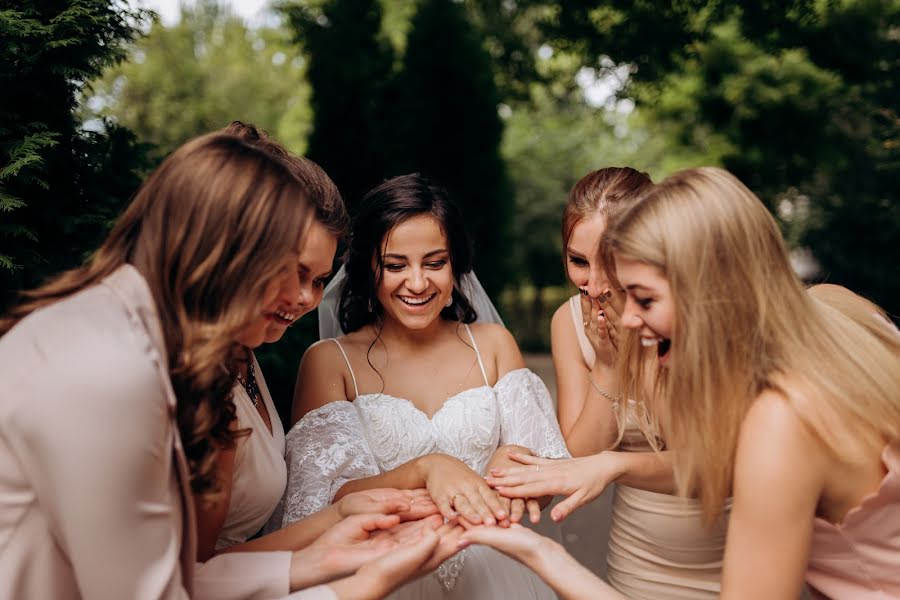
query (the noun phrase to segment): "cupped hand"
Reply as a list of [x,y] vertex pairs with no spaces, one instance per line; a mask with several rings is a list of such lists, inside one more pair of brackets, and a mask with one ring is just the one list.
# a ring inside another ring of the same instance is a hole
[[552,546],[553,541],[517,523],[508,528],[477,527],[465,532],[462,536],[462,542],[469,544],[480,544],[489,546],[524,564],[530,566],[542,553]]
[[428,526],[419,527],[417,534],[405,540],[390,552],[363,565],[357,573],[361,580],[369,582],[370,589],[377,590],[377,597],[383,597],[404,583],[430,572],[461,549],[468,544],[461,541],[464,532],[458,524],[447,523],[435,529]]
[[448,519],[454,519],[459,515],[473,525],[493,525],[508,518],[508,513],[499,500],[496,493],[487,485],[486,481],[464,463],[455,458],[442,454],[431,454],[422,458],[426,488],[441,514]]
[[402,521],[418,520],[439,512],[426,489],[403,490],[391,488],[378,488],[350,493],[343,497],[335,503],[339,516],[343,518],[358,514],[397,514]]
[[504,496],[512,498],[532,498],[551,495],[567,496],[551,510],[551,518],[558,522],[564,519],[576,509],[598,497],[620,474],[619,465],[614,452],[604,452],[591,456],[568,459],[547,459],[514,452],[508,455],[522,466],[493,469],[485,479],[488,484]]

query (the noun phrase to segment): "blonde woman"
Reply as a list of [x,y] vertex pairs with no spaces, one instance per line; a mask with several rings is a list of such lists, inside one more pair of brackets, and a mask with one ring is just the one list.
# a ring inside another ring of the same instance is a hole
[[[609,167],[586,174],[571,190],[563,217],[562,234],[567,276],[580,292],[557,309],[551,325],[553,359],[557,374],[559,423],[571,455],[586,458],[548,463],[544,473],[522,471],[520,479],[510,479],[516,470],[496,470],[489,481],[512,495],[525,482],[549,481],[565,470],[568,485],[584,481],[591,491],[587,496],[567,499],[553,509],[553,518],[564,519],[574,508],[601,495],[600,502],[612,501],[606,575],[613,587],[631,598],[713,598],[718,595],[724,539],[724,525],[710,531],[703,527],[699,503],[674,496],[672,470],[666,456],[653,452],[657,440],[650,427],[641,425],[641,407],[631,400],[614,411],[617,395],[616,367],[619,345],[627,341],[620,319],[624,298],[605,272],[599,251],[601,239],[609,221],[633,205],[653,186],[648,175],[627,167]],[[550,492],[572,495],[574,486]],[[528,457],[520,457],[525,463],[537,463]]]
[[[673,454],[679,492],[699,497],[708,523],[720,515],[725,499],[733,492],[734,506],[729,524],[721,596],[727,599],[796,599],[805,579],[821,597],[862,599],[900,597],[900,388],[900,337],[880,311],[858,299],[846,302],[848,292],[831,304],[818,298],[835,294],[827,289],[807,294],[792,270],[778,226],[761,202],[736,178],[722,169],[704,168],[679,172],[662,182],[612,224],[606,234],[603,252],[627,295],[622,324],[636,333],[646,353],[656,354],[659,393],[652,407]],[[640,371],[646,364],[637,360],[632,368]]]
[[344,520],[301,551],[233,554],[196,566],[196,518],[191,504],[194,493],[214,497],[218,492],[215,467],[218,451],[235,443],[234,406],[230,394],[242,348],[262,344],[274,311],[297,292],[296,266],[309,216],[304,185],[279,160],[233,136],[213,134],[190,141],[174,152],[152,173],[90,261],[33,291],[0,324],[0,511],[5,517],[0,525],[0,597],[77,599],[278,597],[353,572],[331,584],[300,592],[297,598],[377,598],[451,553],[428,523],[396,531],[397,516],[363,515]]

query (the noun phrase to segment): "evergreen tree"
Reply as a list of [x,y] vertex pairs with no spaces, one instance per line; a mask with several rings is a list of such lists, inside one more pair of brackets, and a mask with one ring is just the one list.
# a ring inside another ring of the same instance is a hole
[[56,1],[18,1],[17,8],[0,10],[0,141],[0,211],[5,215],[0,227],[0,309],[11,303],[17,290],[34,286],[51,273],[79,264],[104,235],[109,224],[140,182],[133,170],[141,165],[142,149],[128,132],[111,126],[108,135],[83,132],[74,112],[85,83],[97,76],[103,68],[124,58],[123,45],[134,40],[152,13],[127,8],[104,0]]
[[311,102],[314,118],[308,146],[307,156],[319,164],[333,179],[351,207],[364,193],[382,181],[387,174],[389,159],[384,146],[384,139],[391,136],[384,98],[392,75],[394,57],[390,44],[381,34],[382,10],[378,0],[330,0],[322,4],[283,4],[281,8],[294,31],[296,41],[304,47],[309,57],[308,79],[312,87]]
[[502,125],[498,112],[499,100],[489,57],[482,45],[482,40],[469,23],[463,5],[451,0],[423,0],[411,23],[402,70],[397,82],[399,143],[396,151],[399,171],[416,171],[434,179],[449,189],[461,207],[475,241],[476,271],[486,290],[494,297],[512,280],[511,265],[510,231],[513,208],[513,193],[500,152]]

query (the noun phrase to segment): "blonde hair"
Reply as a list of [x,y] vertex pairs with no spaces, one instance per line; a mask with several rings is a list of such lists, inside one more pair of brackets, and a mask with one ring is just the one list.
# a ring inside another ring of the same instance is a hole
[[145,277],[157,307],[168,354],[168,368],[177,400],[177,421],[192,474],[192,487],[195,493],[216,493],[214,463],[219,448],[233,444],[235,433],[228,429],[236,414],[231,395],[238,361],[243,359],[235,336],[258,314],[264,289],[278,273],[289,252],[294,252],[311,212],[305,199],[306,189],[283,162],[265,151],[232,135],[211,134],[191,140],[172,153],[146,180],[98,250],[85,266],[63,273],[40,288],[22,294],[26,300],[0,322],[0,336],[33,311],[101,281],[124,264],[130,263]]
[[[623,212],[609,227],[604,237],[603,260],[609,266],[614,256],[649,264],[659,269],[671,287],[675,311],[671,369],[659,369],[651,411],[675,456],[676,484],[680,493],[699,496],[709,523],[719,515],[731,488],[734,458],[739,431],[749,407],[764,389],[776,390],[831,453],[844,461],[868,455],[886,442],[900,439],[900,340],[869,311],[863,319],[858,308],[841,311],[807,293],[790,266],[787,249],[775,220],[756,196],[728,171],[708,167],[678,172],[652,188],[638,204]],[[624,384],[629,393],[638,394],[645,361],[633,360]]]

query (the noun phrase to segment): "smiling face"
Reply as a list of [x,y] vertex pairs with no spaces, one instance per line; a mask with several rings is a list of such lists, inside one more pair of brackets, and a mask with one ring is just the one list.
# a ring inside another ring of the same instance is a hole
[[405,220],[389,231],[381,245],[383,267],[376,297],[384,310],[385,322],[393,321],[409,329],[424,329],[436,321],[452,294],[454,282],[447,239],[438,221],[430,215],[420,215]]
[[643,346],[656,346],[659,363],[664,366],[670,362],[672,341],[675,325],[675,307],[670,285],[659,269],[646,263],[629,260],[616,256],[615,260],[617,277],[626,294],[625,306],[621,321],[624,326],[635,331],[639,335]]
[[601,239],[607,224],[606,215],[601,212],[597,212],[590,218],[584,219],[576,223],[571,232],[566,249],[566,269],[568,277],[578,289],[596,300],[605,290],[609,289],[609,281],[600,259],[599,250]]
[[306,230],[296,250],[284,258],[284,265],[278,275],[267,285],[263,295],[262,314],[242,330],[237,341],[247,347],[254,348],[262,344],[278,341],[292,323],[318,306],[321,301],[325,282],[330,274],[338,240],[320,224],[314,221]]

